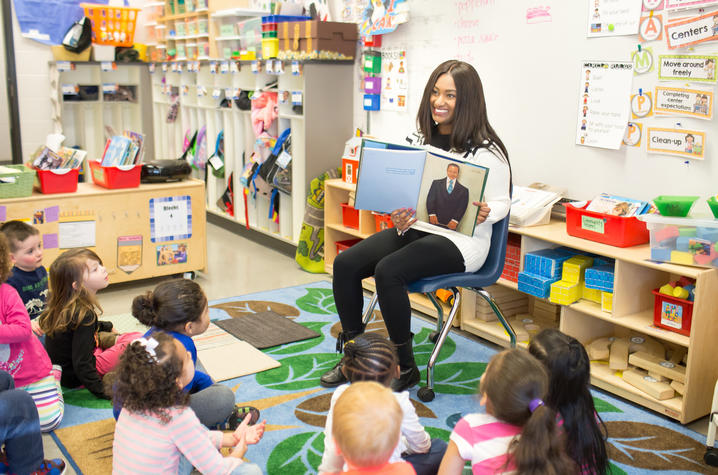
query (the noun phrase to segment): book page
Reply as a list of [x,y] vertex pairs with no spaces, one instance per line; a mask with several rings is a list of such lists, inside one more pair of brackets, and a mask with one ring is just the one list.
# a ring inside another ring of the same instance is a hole
[[416,208],[422,176],[426,151],[422,150],[400,150],[369,148],[363,147],[358,174],[355,208],[384,213],[389,213],[400,208]]
[[[427,153],[417,207],[417,220],[436,225],[445,229],[452,229],[472,237],[479,208],[472,202],[482,200],[488,169],[480,166],[436,154],[432,152]],[[453,185],[449,193],[449,179],[453,179]],[[436,223],[432,222],[432,215],[436,217]]]

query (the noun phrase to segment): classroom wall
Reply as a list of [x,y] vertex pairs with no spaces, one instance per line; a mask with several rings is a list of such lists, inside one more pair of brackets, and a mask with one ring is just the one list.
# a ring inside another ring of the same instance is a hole
[[[355,123],[375,135],[399,141],[415,127],[415,117],[426,80],[435,66],[446,59],[460,58],[474,65],[482,78],[490,120],[509,150],[516,184],[525,185],[535,182],[543,182],[566,189],[569,197],[587,200],[602,191],[645,199],[662,194],[700,195],[704,198],[718,193],[718,138],[715,133],[718,119],[707,121],[684,118],[652,118],[641,121],[645,125],[671,127],[678,121],[685,127],[709,131],[709,142],[705,161],[689,161],[676,157],[647,154],[644,139],[640,148],[622,148],[616,151],[575,145],[575,141],[579,88],[580,62],[587,59],[596,60],[627,61],[639,42],[637,36],[586,39],[587,0],[544,0],[538,4],[531,0],[456,0],[437,2],[433,0],[410,0],[410,21],[383,38],[383,48],[406,48],[409,77],[408,112],[367,112],[362,110],[361,75],[358,62],[355,89]],[[550,7],[552,22],[527,25],[526,10],[540,5]],[[634,90],[640,87],[650,91],[657,83],[655,70],[647,76],[633,77]],[[694,48],[693,54],[715,53],[718,49],[718,41]],[[654,55],[670,52],[663,42],[653,42]],[[703,199],[693,211],[709,211]],[[674,49],[670,54],[688,53]]]

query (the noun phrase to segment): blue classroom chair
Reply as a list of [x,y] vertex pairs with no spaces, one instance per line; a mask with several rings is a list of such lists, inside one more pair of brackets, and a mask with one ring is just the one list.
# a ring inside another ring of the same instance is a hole
[[[483,287],[495,284],[501,275],[503,270],[507,244],[509,216],[493,225],[490,251],[483,266],[477,271],[473,273],[460,273],[448,274],[421,279],[409,285],[408,292],[424,293],[431,301],[437,311],[437,330],[430,335],[435,344],[427,366],[427,385],[418,390],[418,398],[425,402],[432,401],[435,396],[433,389],[433,371],[436,360],[447,336],[460,305],[460,299],[459,287],[471,289],[487,301],[496,315],[499,321],[510,337],[510,344],[512,348],[516,346],[516,333],[508,322],[491,296]],[[433,293],[440,288],[449,288],[453,295],[453,304],[445,323],[442,308]],[[370,320],[377,301],[377,295],[375,291],[362,319],[365,327]]]

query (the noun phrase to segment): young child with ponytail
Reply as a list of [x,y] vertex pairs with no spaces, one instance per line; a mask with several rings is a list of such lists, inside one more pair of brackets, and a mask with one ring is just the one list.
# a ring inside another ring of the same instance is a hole
[[[333,410],[338,399],[348,389],[350,384],[362,381],[378,382],[388,388],[394,379],[399,377],[400,369],[394,343],[376,333],[364,333],[347,342],[344,346],[344,355],[341,361],[342,371],[350,383],[339,386],[333,394],[325,425],[325,446],[319,470],[320,474],[341,473],[345,462],[344,456],[338,454],[332,433]],[[415,409],[410,400],[409,392],[405,391],[393,393],[402,411],[401,430],[401,437],[389,460],[389,463],[399,462],[403,460],[410,463],[418,475],[435,474],[437,470],[446,447],[446,442],[440,439],[432,439],[420,423]]]
[[451,435],[449,444],[439,469],[439,475],[461,474],[466,460],[471,462],[473,474],[496,473],[506,473],[560,475],[576,473],[578,468],[565,453],[565,442],[560,429],[556,427],[556,412],[544,403],[548,389],[548,377],[545,369],[538,360],[522,349],[510,349],[497,354],[490,361],[480,382],[479,392],[486,414],[474,413],[463,417],[456,425]]

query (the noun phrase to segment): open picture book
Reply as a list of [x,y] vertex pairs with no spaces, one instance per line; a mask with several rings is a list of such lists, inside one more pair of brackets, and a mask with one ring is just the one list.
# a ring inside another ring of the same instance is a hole
[[433,227],[454,230],[469,236],[473,236],[478,209],[473,203],[482,200],[489,168],[462,161],[438,149],[427,149],[390,143],[372,139],[363,139],[357,181],[355,208],[381,213],[388,213],[401,208],[412,208],[416,210],[416,217],[422,229],[429,230]]

